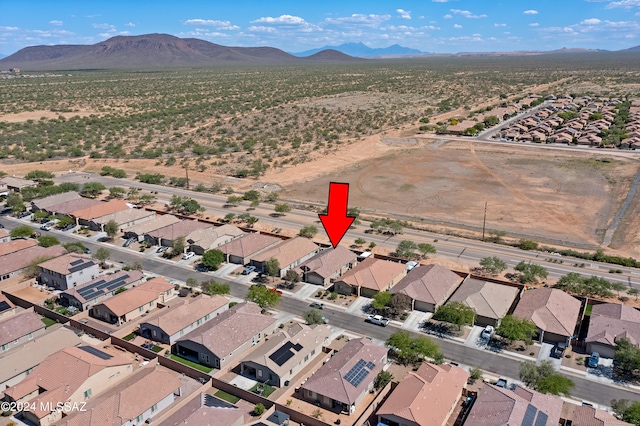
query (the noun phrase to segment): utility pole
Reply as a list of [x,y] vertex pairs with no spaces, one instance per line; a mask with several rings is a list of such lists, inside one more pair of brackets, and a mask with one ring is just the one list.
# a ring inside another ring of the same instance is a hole
[[485,202],[484,213],[483,223],[482,234],[482,241],[486,240],[485,239],[486,220],[487,208],[487,202]]

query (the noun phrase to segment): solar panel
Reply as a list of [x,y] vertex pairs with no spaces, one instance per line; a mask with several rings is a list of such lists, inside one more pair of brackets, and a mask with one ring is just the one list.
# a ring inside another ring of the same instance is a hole
[[113,357],[112,356],[104,352],[99,350],[96,348],[89,346],[80,346],[78,348],[99,358],[105,360],[111,359]]
[[375,364],[371,362],[366,362],[361,359],[344,375],[344,379],[346,380],[355,387],[358,387],[362,382],[369,374],[371,370],[375,367]]
[[299,344],[295,345],[288,341],[283,345],[276,351],[268,357],[273,361],[279,366],[281,366],[294,356],[294,351],[299,352],[303,347]]
[[535,426],[546,426],[548,421],[548,415],[545,413],[541,411],[539,411],[538,414],[535,424]]
[[79,261],[72,262],[71,264],[76,263],[76,266],[69,268],[69,273],[71,273],[84,269],[93,265],[95,264],[91,261],[89,261],[85,262],[81,260],[77,260]]
[[0,312],[3,312],[12,308],[11,307],[6,301],[1,301],[0,304]]
[[101,278],[76,289],[79,295],[86,300],[90,300],[96,297],[112,291],[116,289],[125,286],[127,283],[127,279],[131,277],[127,273],[112,280],[108,280]]
[[204,398],[203,405],[208,407],[227,408],[237,408],[237,407],[227,402],[208,394],[204,394]]
[[529,403],[521,424],[523,426],[533,426],[537,411],[537,408],[530,404]]
[[81,264],[85,261],[82,259],[78,259],[76,260],[75,260],[71,262],[70,261],[70,265],[76,266],[75,265]]

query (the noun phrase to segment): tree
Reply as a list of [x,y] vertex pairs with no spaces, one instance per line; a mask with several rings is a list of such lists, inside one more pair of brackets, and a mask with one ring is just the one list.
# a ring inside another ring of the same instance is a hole
[[483,121],[486,127],[492,127],[498,124],[500,121],[498,117],[494,115],[489,115],[491,116],[486,116]]
[[396,256],[404,258],[411,258],[415,256],[415,250],[417,249],[417,245],[413,241],[407,240],[402,240],[398,245],[396,249]]
[[462,325],[472,325],[476,314],[474,309],[460,302],[450,302],[446,304],[438,307],[433,317],[437,320],[451,323],[457,325],[458,329],[460,329]]
[[25,175],[25,179],[28,179],[37,181],[41,181],[47,179],[52,179],[56,176],[51,172],[39,170],[36,169],[29,172]]
[[206,282],[206,281],[201,283],[201,287],[204,293],[208,295],[225,295],[230,294],[230,288],[229,284],[215,282],[214,280]]
[[45,218],[49,216],[49,213],[43,210],[37,210],[33,215],[33,219],[37,221],[38,221]]
[[293,269],[289,269],[285,274],[284,279],[287,282],[293,284],[300,282],[301,278],[299,274],[294,270]]
[[257,304],[263,309],[274,307],[278,303],[280,296],[277,292],[264,286],[254,286],[256,285],[250,287],[247,297],[247,301],[248,300]]
[[357,245],[360,246],[365,244],[366,242],[366,240],[364,238],[360,237],[353,242]]
[[36,258],[30,262],[28,267],[24,269],[23,276],[26,278],[35,278],[39,276],[40,272],[39,264],[43,263],[54,258],[53,256],[41,256]]
[[505,231],[497,230],[490,230],[489,233],[492,236],[490,240],[496,243],[501,243],[502,239],[506,234],[506,232]]
[[104,230],[110,240],[114,240],[112,239],[117,235],[120,230],[120,227],[118,223],[114,219],[110,219],[104,226]]
[[512,342],[517,340],[521,340],[530,343],[537,330],[537,326],[532,321],[516,317],[512,315],[507,315],[501,320],[500,324],[496,330],[496,333]]
[[98,248],[93,256],[93,258],[101,262],[102,266],[110,257],[110,250],[104,247],[99,247],[101,248]]
[[570,380],[556,373],[552,363],[548,360],[543,360],[538,364],[534,361],[525,361],[520,364],[520,380],[524,382],[526,386],[545,394],[550,393],[556,395],[568,395],[575,384]]
[[52,235],[43,235],[38,238],[38,244],[43,247],[49,247],[60,244],[59,240],[54,236]]
[[70,217],[65,215],[56,215],[55,218],[57,221],[56,226],[61,229],[64,228],[69,225],[74,224],[75,224],[74,220]]
[[229,223],[236,217],[236,214],[234,213],[227,213],[223,219],[224,222]]
[[546,279],[548,275],[547,269],[539,265],[535,264],[528,263],[523,260],[516,265],[515,270],[520,272],[520,276],[519,278],[521,283],[525,284],[537,282],[539,277],[541,279]]
[[81,193],[87,196],[92,197],[96,197],[100,195],[102,191],[106,189],[106,188],[102,183],[98,182],[88,182],[84,184],[83,184]]
[[145,205],[153,203],[156,201],[156,196],[151,194],[145,194],[141,196],[140,195],[139,202],[144,205]]
[[171,248],[171,254],[172,256],[176,256],[180,254],[183,254],[187,246],[186,245],[186,237],[184,236],[179,236],[173,240]]
[[31,237],[33,235],[34,231],[31,227],[26,225],[22,225],[22,226],[17,227],[10,231],[10,235],[12,239],[27,238]]
[[436,250],[434,246],[430,244],[426,243],[418,243],[417,248],[420,253],[422,257],[426,258],[428,254],[435,254]]
[[378,374],[374,380],[374,387],[377,389],[381,389],[383,388],[389,383],[393,380],[393,374],[387,371],[383,370],[378,373]]
[[125,197],[126,191],[124,188],[115,186],[117,187],[113,187],[109,188],[109,196],[110,198],[114,198],[121,199]]
[[269,193],[265,198],[266,201],[269,202],[275,202],[279,197],[279,193],[275,192],[271,192],[273,193]]
[[69,243],[62,244],[62,245],[68,253],[75,253],[80,254],[85,253],[86,249],[86,248],[82,243],[78,242],[71,242]]
[[640,348],[639,348],[632,344],[630,340],[626,338],[621,338],[616,341],[615,350],[614,361],[618,364],[618,368],[623,372],[628,374],[633,373],[635,369],[640,369]]
[[272,258],[265,262],[265,272],[268,276],[275,277],[279,276],[281,267],[280,266],[278,259]]
[[259,220],[258,218],[253,216],[249,216],[246,220],[246,222],[249,228],[252,228],[254,224],[258,222]]
[[[198,280],[195,278],[191,277],[186,279],[186,286],[192,288],[197,286],[198,284]],[[204,283],[205,282],[201,283],[204,284]],[[204,288],[203,289],[204,291]]]
[[253,413],[256,416],[261,416],[265,411],[265,406],[261,403],[259,403],[254,406]]
[[393,316],[400,315],[405,312],[412,310],[412,300],[410,296],[400,293],[396,293],[392,295],[391,300],[388,304],[387,307],[389,314]]
[[479,263],[483,270],[492,275],[496,275],[502,272],[507,269],[507,264],[502,260],[496,256],[492,256],[490,257],[486,257],[481,259]]
[[254,190],[250,190],[245,192],[242,198],[245,200],[252,201],[258,201],[260,197],[260,195],[258,191]]
[[378,311],[384,311],[387,306],[391,301],[393,295],[387,291],[381,291],[373,295],[373,301],[371,302],[371,306]]
[[399,331],[392,334],[387,340],[385,344],[392,348],[394,354],[398,361],[404,364],[413,363],[420,361],[425,357],[430,358],[434,358],[439,352],[439,346],[426,336],[419,336],[415,338],[411,338],[408,332],[404,331]]
[[26,209],[24,205],[24,201],[20,193],[12,193],[8,195],[5,203],[6,207],[11,208],[14,213],[23,213]]
[[317,234],[318,230],[315,226],[306,226],[302,228],[299,232],[299,236],[311,239],[312,238]]
[[250,204],[250,208],[255,209],[260,203],[260,201],[256,199],[257,200],[252,200]]
[[482,379],[483,375],[483,371],[480,368],[476,367],[470,367],[469,372],[469,377],[468,382],[469,384],[473,384],[478,380]]
[[274,208],[275,212],[279,215],[283,215],[286,213],[291,211],[291,207],[287,204],[285,203],[281,203],[283,204],[276,204]]
[[217,270],[219,267],[225,260],[225,256],[223,252],[217,249],[212,249],[204,252],[201,260],[203,265],[209,270]]
[[303,314],[303,317],[308,325],[318,324],[322,324],[324,323],[323,316],[321,311],[317,309],[310,309]]
[[636,425],[640,425],[640,402],[636,401],[631,402],[631,401],[625,399],[617,400],[615,399],[611,401],[611,406],[616,416],[626,422]]
[[620,282],[611,282],[610,285],[612,290],[616,291],[618,295],[619,298],[620,296],[620,291],[624,291],[627,287],[626,285]]
[[526,239],[520,239],[519,243],[518,245],[520,249],[525,250],[536,250],[538,247],[538,243],[534,241]]
[[229,205],[236,206],[242,202],[243,200],[243,198],[239,196],[236,196],[232,195],[227,198],[227,202],[225,202]]
[[548,394],[569,396],[571,389],[575,386],[573,382],[569,379],[565,377],[558,374],[553,374],[549,376],[544,378],[539,382],[537,387],[537,391],[544,394]]

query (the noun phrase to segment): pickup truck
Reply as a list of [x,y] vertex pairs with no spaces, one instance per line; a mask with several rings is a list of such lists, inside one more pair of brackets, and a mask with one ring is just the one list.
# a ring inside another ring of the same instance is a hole
[[385,318],[380,315],[368,315],[367,319],[364,321],[374,324],[385,327],[390,323],[389,319]]

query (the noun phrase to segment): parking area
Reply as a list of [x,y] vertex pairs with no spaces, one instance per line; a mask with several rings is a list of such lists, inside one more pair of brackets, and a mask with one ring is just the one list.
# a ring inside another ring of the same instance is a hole
[[465,342],[466,346],[476,347],[482,349],[486,349],[489,339],[484,338],[481,336],[484,329],[484,327],[475,325],[472,328]]
[[552,352],[555,345],[550,343],[542,343],[537,359],[540,361],[543,360],[550,360],[556,370],[560,369],[562,362],[562,356],[558,357],[552,356]]

